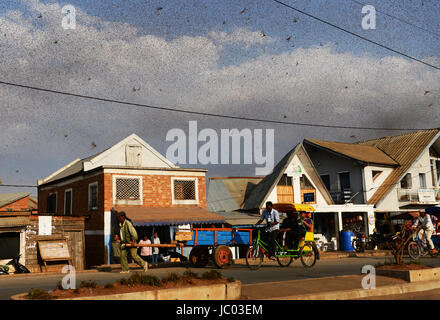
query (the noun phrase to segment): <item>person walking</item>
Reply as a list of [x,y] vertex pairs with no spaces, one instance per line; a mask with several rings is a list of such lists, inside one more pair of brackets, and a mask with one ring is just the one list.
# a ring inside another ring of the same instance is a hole
[[121,246],[119,236],[120,235],[116,234],[115,233],[114,238],[111,244],[111,264],[119,264],[120,262],[121,250]]
[[121,248],[121,258],[120,256],[122,272],[121,273],[129,273],[128,261],[127,256],[129,251],[132,258],[137,264],[143,268],[145,272],[148,270],[148,264],[138,256],[137,251],[137,247],[133,247],[138,239],[138,236],[136,230],[133,226],[131,222],[127,220],[125,212],[118,212],[117,216],[119,223],[120,228]]
[[[140,255],[142,259],[148,263],[149,261],[151,264],[152,260],[152,247],[147,246],[145,247],[141,247]],[[139,244],[151,244],[151,241],[149,240],[147,234],[142,241],[141,239],[139,242]]]
[[[154,247],[153,250],[152,255],[152,259],[153,263],[158,263],[159,249],[158,247]],[[160,238],[158,236],[157,232],[154,233],[153,244],[160,244]]]

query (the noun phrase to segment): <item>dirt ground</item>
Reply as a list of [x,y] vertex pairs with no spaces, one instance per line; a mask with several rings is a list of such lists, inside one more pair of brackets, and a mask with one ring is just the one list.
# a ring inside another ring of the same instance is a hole
[[77,290],[69,289],[67,290],[57,289],[50,292],[52,299],[59,299],[80,297],[105,295],[135,292],[162,289],[177,288],[195,286],[199,286],[217,284],[224,284],[228,282],[227,279],[205,280],[207,279],[180,279],[176,282],[169,282],[163,283],[160,287],[138,284],[131,286],[124,285],[117,282],[112,283],[112,287],[99,286],[95,288],[89,288],[85,287],[76,289]]

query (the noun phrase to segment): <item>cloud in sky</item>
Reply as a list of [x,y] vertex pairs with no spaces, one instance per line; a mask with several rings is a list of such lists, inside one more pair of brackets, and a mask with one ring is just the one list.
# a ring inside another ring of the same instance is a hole
[[[438,127],[440,120],[439,107],[440,73],[415,62],[391,55],[380,59],[348,52],[335,52],[330,44],[295,49],[278,53],[264,53],[231,65],[221,64],[221,57],[230,47],[241,46],[246,50],[274,45],[280,40],[246,28],[236,28],[230,33],[214,29],[206,36],[184,36],[171,40],[153,35],[141,35],[128,23],[108,22],[89,15],[77,8],[77,30],[64,30],[61,26],[61,8],[59,4],[43,4],[33,1],[28,14],[18,11],[9,11],[0,18],[1,44],[0,76],[2,80],[70,92],[159,106],[277,120],[340,125],[411,127]],[[164,154],[166,150],[165,136],[168,130],[176,127],[186,129],[189,120],[199,120],[200,126],[215,128],[274,128],[270,125],[193,116],[128,107],[4,86],[0,86],[0,125],[2,132],[0,151],[2,161],[14,161],[18,156],[33,155],[31,182],[46,175],[75,158],[92,154],[120,140],[132,132],[137,133]],[[337,131],[330,131],[323,136],[321,131],[308,128],[276,126],[277,161],[305,135],[322,134],[313,138],[340,139],[344,137]],[[370,132],[361,132],[358,137],[376,136]],[[99,150],[95,150],[89,145],[96,140]],[[436,57],[425,57],[436,63],[440,63]],[[4,174],[8,179],[15,179],[14,175]]]

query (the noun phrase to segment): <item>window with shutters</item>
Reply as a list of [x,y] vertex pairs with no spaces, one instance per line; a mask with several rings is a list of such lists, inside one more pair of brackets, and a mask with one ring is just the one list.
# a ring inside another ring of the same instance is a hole
[[195,178],[172,178],[172,199],[173,204],[198,204],[197,179]]
[[142,177],[122,176],[113,176],[113,185],[114,203],[119,204],[142,204]]
[[131,145],[127,145],[126,148],[126,165],[128,166],[141,167],[142,163],[142,148],[141,146]]

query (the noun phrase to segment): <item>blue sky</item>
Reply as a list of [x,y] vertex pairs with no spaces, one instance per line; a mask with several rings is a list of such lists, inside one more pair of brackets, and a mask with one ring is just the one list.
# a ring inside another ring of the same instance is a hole
[[[154,105],[272,119],[355,126],[440,127],[439,72],[335,29],[271,1],[118,1],[24,1],[3,1],[0,5],[0,30],[4,33],[0,48],[3,58],[0,62],[0,80]],[[307,128],[179,115],[81,100],[0,86],[0,124],[3,134],[0,144],[0,177],[4,183],[36,184],[36,178],[43,178],[77,157],[85,157],[102,150],[135,132],[165,155],[167,145],[165,138],[167,131],[173,128],[187,128],[189,120],[198,120],[200,128],[275,128],[275,161],[279,159],[305,137],[319,139],[350,141],[386,135],[390,132]],[[377,30],[361,29],[361,6],[349,0],[285,0],[291,5],[349,30],[415,57],[440,65],[440,42],[438,37],[377,12]],[[440,1],[385,1],[368,1],[368,5],[440,34]],[[253,165],[221,166],[208,166],[209,175],[251,175],[255,170]],[[77,8],[78,30],[64,31],[60,26],[62,5],[72,4]],[[1,191],[17,191],[2,187]]]

